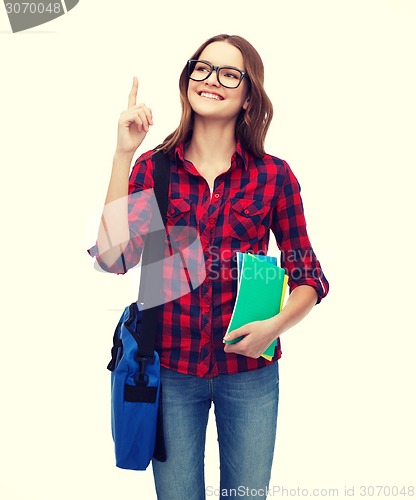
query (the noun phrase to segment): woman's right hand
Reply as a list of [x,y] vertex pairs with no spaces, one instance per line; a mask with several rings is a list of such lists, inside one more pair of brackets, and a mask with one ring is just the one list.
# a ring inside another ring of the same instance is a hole
[[153,125],[152,112],[144,103],[136,104],[138,88],[138,80],[136,76],[133,79],[133,84],[128,99],[128,108],[120,114],[118,125],[118,131],[116,152],[124,154],[133,154],[143,141],[151,125]]

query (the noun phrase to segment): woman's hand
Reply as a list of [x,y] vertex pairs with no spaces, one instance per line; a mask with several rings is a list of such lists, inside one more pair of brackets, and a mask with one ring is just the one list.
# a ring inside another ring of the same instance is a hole
[[242,340],[235,344],[225,345],[224,350],[227,353],[238,353],[249,357],[258,358],[274,340],[284,332],[295,325],[305,317],[317,302],[318,296],[314,288],[308,285],[299,285],[291,293],[286,304],[280,313],[267,320],[251,322],[231,332],[228,336],[223,337],[225,342],[243,336]]
[[257,359],[277,337],[276,327],[275,327],[273,322],[269,320],[262,320],[249,323],[241,327],[230,332],[229,335],[224,337],[224,341],[228,342],[242,336],[244,337],[238,342],[234,344],[225,344],[224,351],[227,353],[234,353]]
[[118,131],[116,153],[123,154],[133,154],[143,141],[151,125],[153,125],[152,111],[143,103],[136,104],[138,88],[138,80],[136,76],[133,79],[133,84],[128,99],[128,108],[120,114],[118,125]]

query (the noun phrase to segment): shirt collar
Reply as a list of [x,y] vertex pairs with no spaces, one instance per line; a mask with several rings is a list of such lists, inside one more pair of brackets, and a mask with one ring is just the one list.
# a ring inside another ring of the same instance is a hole
[[249,166],[249,154],[243,147],[240,140],[238,140],[236,146],[236,152],[234,153],[233,158],[237,156],[238,155],[241,159],[243,163],[245,170],[247,170]]
[[[240,140],[237,140],[235,152],[232,156],[231,161],[232,168],[239,158],[242,163],[246,171],[249,166],[249,154],[243,147]],[[185,163],[184,152],[185,147],[182,141],[175,149],[174,154],[175,158],[180,160],[183,165]]]

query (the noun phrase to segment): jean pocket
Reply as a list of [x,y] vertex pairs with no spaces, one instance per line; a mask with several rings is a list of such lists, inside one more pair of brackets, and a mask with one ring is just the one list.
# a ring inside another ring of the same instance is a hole
[[230,225],[230,234],[235,238],[242,240],[261,239],[267,231],[267,227],[264,223],[265,217],[269,210],[269,208],[262,201],[250,199],[238,198],[234,198],[230,200],[229,227]]

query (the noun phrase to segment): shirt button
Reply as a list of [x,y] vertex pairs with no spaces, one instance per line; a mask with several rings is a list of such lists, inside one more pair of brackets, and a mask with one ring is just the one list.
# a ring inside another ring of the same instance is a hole
[[209,307],[204,310],[205,313],[209,313],[210,312],[210,308]]
[[208,278],[207,277],[204,281],[205,283],[209,283],[210,279]]
[[173,214],[175,213],[175,209],[171,209],[170,213]]
[[247,209],[245,209],[244,212],[245,214],[249,214],[249,210]]
[[215,198],[219,198],[220,194],[219,196],[219,193],[215,193],[214,196]]
[[209,222],[212,226],[215,222],[215,219],[214,218],[210,218],[209,221]]

